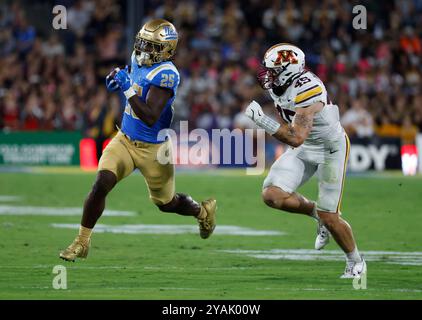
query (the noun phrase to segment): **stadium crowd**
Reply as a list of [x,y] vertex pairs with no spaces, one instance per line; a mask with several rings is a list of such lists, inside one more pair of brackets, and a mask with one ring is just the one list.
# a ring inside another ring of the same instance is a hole
[[[253,99],[262,103],[269,112],[275,112],[271,101],[255,81],[255,71],[266,48],[277,42],[290,42],[301,47],[306,52],[308,68],[315,72],[325,83],[331,100],[339,106],[343,124],[351,136],[368,137],[373,135],[401,137],[407,143],[413,141],[418,131],[422,131],[422,18],[422,0],[370,1],[317,0],[291,1],[250,0],[246,1],[161,1],[145,1],[143,22],[152,18],[161,17],[172,21],[178,30],[180,39],[175,60],[182,79],[175,105],[175,126],[181,120],[188,119],[190,128],[246,128],[252,124],[243,115],[243,108]],[[110,136],[121,119],[122,99],[118,95],[106,93],[103,79],[113,66],[126,64],[130,53],[126,50],[125,27],[125,8],[116,0],[76,1],[69,0],[56,3],[64,3],[68,9],[68,29],[40,33],[33,25],[31,15],[18,0],[0,5],[0,125],[3,130],[81,130],[89,137]],[[357,30],[352,27],[352,6],[363,4],[367,10],[367,30]]]

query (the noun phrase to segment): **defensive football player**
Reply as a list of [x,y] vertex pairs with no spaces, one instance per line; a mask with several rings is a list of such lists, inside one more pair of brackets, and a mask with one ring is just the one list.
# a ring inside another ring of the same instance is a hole
[[[254,101],[250,103],[245,112],[256,124],[278,140],[290,146],[272,166],[264,182],[262,194],[263,200],[270,207],[285,211],[307,215],[315,218],[318,222],[317,236],[314,247],[321,250],[329,241],[330,233],[346,255],[346,267],[342,278],[350,278],[359,277],[366,272],[366,263],[358,251],[350,225],[341,217],[340,208],[350,144],[347,136],[339,121],[338,107],[329,100],[324,84],[316,75],[305,69],[305,55],[302,50],[292,44],[282,43],[270,47],[264,55],[263,64],[258,72],[258,79],[262,87],[268,91],[282,120],[281,123],[265,115],[260,105]],[[317,202],[310,201],[296,192],[297,188],[309,180],[316,173],[320,185]]]
[[198,220],[200,236],[205,239],[211,235],[215,227],[216,200],[212,199],[205,200],[200,204],[193,200],[189,195],[175,192],[174,166],[171,161],[166,161],[166,157],[170,159],[172,146],[169,139],[160,139],[160,131],[169,127],[173,116],[173,105],[180,80],[179,72],[171,60],[175,52],[178,40],[178,34],[174,26],[168,21],[161,19],[156,19],[146,23],[137,34],[131,59],[131,65],[123,70],[116,68],[106,78],[106,86],[111,91],[121,90],[127,99],[121,127],[119,131],[105,149],[99,162],[97,177],[90,192],[85,200],[79,233],[74,242],[59,254],[63,260],[73,261],[77,258],[87,258],[93,228],[104,210],[106,197],[116,184],[129,175],[137,168],[144,177],[149,190],[150,199],[163,212],[170,212],[194,217]]

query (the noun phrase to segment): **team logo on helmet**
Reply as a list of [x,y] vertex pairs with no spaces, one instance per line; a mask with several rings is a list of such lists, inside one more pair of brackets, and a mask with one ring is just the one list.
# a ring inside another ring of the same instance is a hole
[[298,59],[296,57],[295,53],[291,50],[281,50],[277,52],[277,57],[274,63],[274,65],[280,65],[283,63],[288,62],[292,64],[296,64],[298,63]]
[[178,39],[178,35],[176,30],[169,26],[165,26],[163,30],[164,30],[164,40],[176,40]]

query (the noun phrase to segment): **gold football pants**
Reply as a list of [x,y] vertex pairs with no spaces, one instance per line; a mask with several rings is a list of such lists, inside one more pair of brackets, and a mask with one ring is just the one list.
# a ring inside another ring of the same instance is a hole
[[106,147],[100,159],[99,163],[98,170],[108,170],[114,173],[119,181],[131,174],[134,169],[138,168],[144,177],[148,187],[151,200],[157,205],[163,205],[169,203],[175,195],[174,166],[170,160],[172,155],[172,148],[171,141],[167,141],[159,144],[155,144],[139,141],[133,141],[128,137],[119,131]]

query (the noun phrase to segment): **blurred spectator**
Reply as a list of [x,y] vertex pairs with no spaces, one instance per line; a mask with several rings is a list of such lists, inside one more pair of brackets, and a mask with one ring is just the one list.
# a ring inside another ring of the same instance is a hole
[[23,113],[22,112],[23,128],[25,130],[39,130],[41,127],[41,123],[43,116],[43,111],[41,108],[39,99],[35,92],[32,92],[28,97],[25,103],[25,107]]
[[413,28],[411,26],[407,26],[404,31],[403,35],[400,39],[400,45],[403,50],[407,53],[420,55],[422,52],[422,47],[421,42],[419,38],[414,32]]
[[[305,50],[308,68],[317,74],[325,83],[330,99],[339,106],[342,122],[351,136],[369,137],[375,133],[384,136],[402,137],[404,141],[411,141],[416,129],[422,130],[422,18],[422,2],[418,0],[379,2],[375,5],[368,5],[368,29],[359,31],[351,28],[353,2],[343,0],[275,1],[263,0],[203,1],[145,0],[143,22],[153,18],[165,18],[171,20],[179,31],[180,39],[174,61],[181,74],[181,83],[175,103],[175,115],[173,124],[176,129],[179,120],[190,120],[189,127],[220,128],[247,128],[248,124],[242,114],[242,109],[252,99],[260,101],[267,111],[276,116],[271,98],[255,83],[255,71],[266,49],[275,43],[292,42]],[[122,115],[123,107],[118,95],[103,92],[104,77],[112,67],[125,65],[131,52],[126,52],[125,39],[125,4],[115,0],[68,0],[68,30],[46,34],[34,27],[31,12],[18,1],[0,5],[0,128],[12,130],[81,130],[87,135],[100,140],[113,134]],[[35,0],[30,3],[42,3]]]
[[373,121],[372,116],[364,107],[363,98],[359,98],[352,101],[352,106],[349,110],[345,112],[341,119],[341,123],[350,137],[356,136],[361,138],[365,137],[369,137],[373,135]]
[[386,114],[384,114],[381,118],[381,122],[379,126],[376,127],[376,132],[379,136],[384,137],[399,137],[400,135],[400,126],[392,122]]
[[88,107],[85,112],[84,117],[84,131],[86,136],[95,139],[97,151],[97,159],[100,158],[105,140],[116,132],[116,126],[118,117],[117,110],[116,110],[119,106],[118,96],[113,96],[111,100],[111,104],[108,105],[106,88],[100,87],[96,95],[92,97]]
[[19,128],[19,111],[18,107],[17,102],[12,95],[8,95],[5,99],[4,109],[2,117],[3,117],[3,126],[8,129],[13,130],[15,130]]
[[[116,1],[108,0],[100,1],[75,1],[73,6],[68,10],[68,21],[70,30],[62,33],[53,31],[45,36],[39,36],[26,17],[31,15],[17,2],[10,6],[0,5],[0,65],[0,127],[9,130],[80,130],[84,127],[85,113],[95,104],[102,99],[105,108],[109,109],[112,100],[114,113],[120,118],[122,107],[117,95],[115,99],[109,100],[113,95],[105,93],[103,89],[104,75],[115,65],[123,65],[126,54],[121,48],[124,38],[123,27],[123,17],[119,14],[120,8]],[[108,128],[105,135],[110,136],[115,132],[115,125]],[[98,48],[92,45],[91,37],[95,38]],[[106,6],[98,9],[99,4]],[[116,98],[118,102],[116,111]],[[111,30],[103,33],[104,30]]]
[[409,115],[407,115],[404,119],[402,124],[400,133],[402,144],[403,145],[414,145],[416,141],[416,137],[418,133],[418,128],[413,124]]
[[60,41],[57,35],[53,33],[47,41],[42,44],[42,55],[48,57],[59,56],[64,54],[64,47],[62,43]]
[[26,53],[30,51],[35,40],[36,33],[34,27],[28,24],[26,17],[22,14],[16,22],[15,29],[15,38],[17,42],[17,47],[18,51],[22,53]]
[[77,0],[71,8],[69,9],[67,17],[67,22],[70,29],[75,32],[78,36],[82,36],[85,31],[86,27],[90,21],[91,14],[95,6],[94,1],[85,1]]

